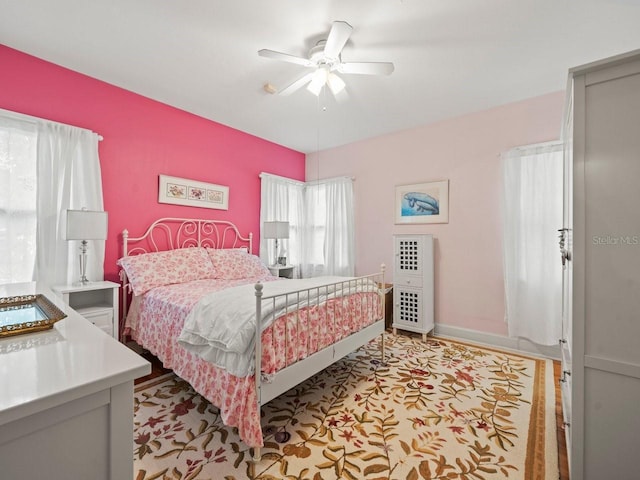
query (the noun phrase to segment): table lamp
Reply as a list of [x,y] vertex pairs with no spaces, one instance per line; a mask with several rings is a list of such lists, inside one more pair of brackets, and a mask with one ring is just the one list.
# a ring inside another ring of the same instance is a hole
[[289,239],[289,221],[270,221],[268,222],[264,222],[263,227],[263,237],[266,239],[275,239],[274,258],[274,266],[279,264],[286,265],[286,257],[284,256],[278,257],[278,239]]
[[84,209],[80,210],[67,210],[67,222],[65,240],[81,240],[80,251],[80,276],[79,285],[87,285],[89,281],[86,276],[88,240],[106,240],[107,236],[107,224],[108,217],[107,212],[101,211],[92,211]]

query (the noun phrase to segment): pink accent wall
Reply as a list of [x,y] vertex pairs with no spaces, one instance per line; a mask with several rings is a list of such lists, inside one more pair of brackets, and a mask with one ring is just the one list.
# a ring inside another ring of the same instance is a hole
[[[104,205],[109,214],[109,231],[106,246],[105,279],[117,280],[116,260],[121,256],[121,231],[126,227],[132,236],[140,235],[152,220],[164,216],[232,220],[243,233],[254,232],[254,252],[258,251],[260,196],[259,172],[264,171],[304,181],[305,158],[303,154],[75,72],[0,45],[0,108],[74,125],[92,130],[104,137],[99,148],[103,180]],[[230,186],[229,211],[161,204],[157,202],[159,173]]]
[[[343,175],[355,177],[356,274],[377,272],[381,263],[387,264],[387,279],[393,280],[393,234],[410,233],[431,233],[435,239],[435,318],[437,323],[489,333],[506,335],[503,271],[502,266],[501,188],[501,154],[516,146],[559,139],[564,101],[564,92],[558,92],[520,102],[320,152],[319,163],[316,155],[307,155],[307,181]],[[394,225],[395,185],[418,183],[449,179],[449,224]]]

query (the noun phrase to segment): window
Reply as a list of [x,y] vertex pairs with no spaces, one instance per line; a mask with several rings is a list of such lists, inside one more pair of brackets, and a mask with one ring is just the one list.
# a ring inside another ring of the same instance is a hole
[[550,345],[557,343],[560,333],[561,299],[561,270],[557,240],[557,229],[562,226],[563,168],[562,144],[555,143],[529,146],[517,148],[507,153],[503,160],[503,192],[504,268],[506,315],[510,336],[527,338],[539,344]]
[[36,126],[32,123],[0,117],[0,283],[26,282],[33,279],[36,251],[36,191],[37,187],[36,174],[37,142]]
[[305,226],[308,237],[306,244],[307,246],[307,253],[305,256],[305,263],[311,268],[316,268],[321,270],[326,263],[324,246],[325,242],[326,226],[326,189],[324,184],[307,184],[305,190]]
[[[98,151],[99,136],[88,130],[0,109],[0,283],[10,283],[36,280],[48,285],[61,285],[77,280],[78,262],[77,247],[63,238],[65,210],[85,208],[95,210],[103,210],[101,175]],[[97,279],[103,278],[104,242],[92,241],[92,252],[87,265],[88,274]]]
[[[321,275],[338,275],[349,276],[354,274],[355,252],[354,244],[353,179],[342,177],[306,183],[262,173],[261,212],[261,223],[268,221],[288,221],[290,225],[289,239],[283,242],[288,252],[288,262],[294,265],[296,277],[311,277]],[[272,249],[267,249],[267,241],[261,238],[261,255],[268,263],[272,263]]]

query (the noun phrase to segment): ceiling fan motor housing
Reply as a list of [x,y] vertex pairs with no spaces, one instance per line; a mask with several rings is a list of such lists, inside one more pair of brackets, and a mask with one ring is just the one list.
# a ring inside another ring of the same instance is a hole
[[314,47],[311,48],[309,52],[309,60],[319,66],[325,66],[332,67],[337,64],[341,62],[340,54],[335,58],[331,58],[325,55],[325,49],[326,40],[319,40]]

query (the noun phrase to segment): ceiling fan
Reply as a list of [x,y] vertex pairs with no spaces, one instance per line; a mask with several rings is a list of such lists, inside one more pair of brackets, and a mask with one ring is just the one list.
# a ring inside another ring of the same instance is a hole
[[[394,63],[386,62],[342,62],[341,53],[352,32],[353,27],[345,21],[334,21],[327,38],[319,41],[309,52],[309,58],[301,57],[267,49],[262,49],[258,51],[259,56],[297,64],[314,70],[306,74],[278,92],[281,95],[289,95],[307,84],[307,89],[317,96],[326,84],[335,96],[345,88],[345,83],[337,74],[388,75],[394,71]],[[265,90],[275,93],[275,88],[268,89],[265,86]]]

